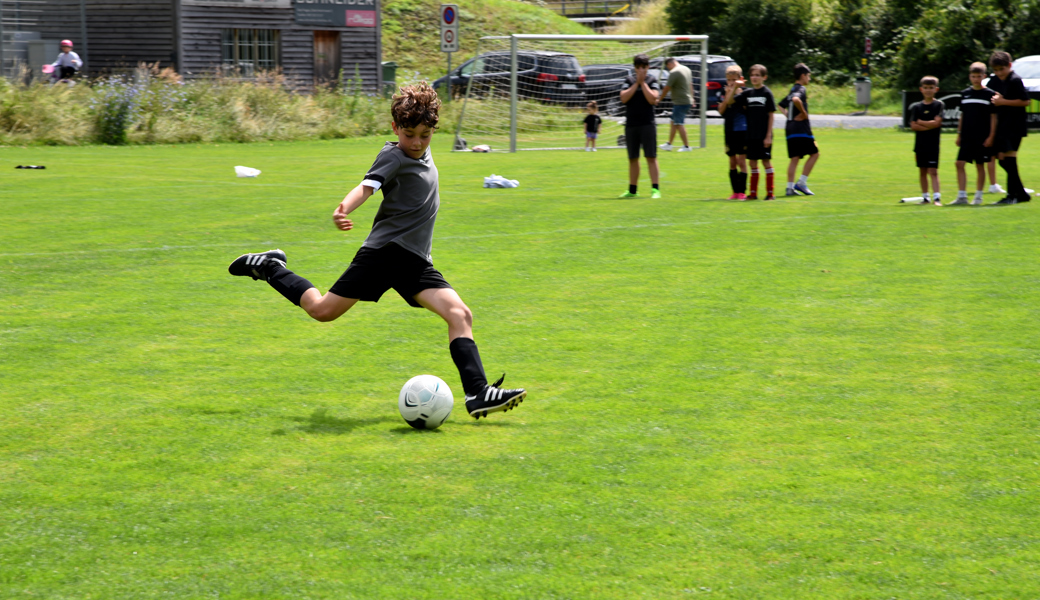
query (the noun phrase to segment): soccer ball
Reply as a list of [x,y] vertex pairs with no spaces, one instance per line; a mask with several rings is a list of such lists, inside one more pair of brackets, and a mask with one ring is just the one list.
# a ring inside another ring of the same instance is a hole
[[411,379],[402,387],[399,397],[399,412],[406,422],[414,428],[419,429],[434,429],[440,426],[448,417],[453,409],[454,401],[451,390],[444,381],[434,375],[419,375]]

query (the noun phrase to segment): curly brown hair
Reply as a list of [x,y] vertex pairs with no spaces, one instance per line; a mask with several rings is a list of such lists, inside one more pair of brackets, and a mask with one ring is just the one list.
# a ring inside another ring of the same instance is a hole
[[417,84],[403,87],[398,94],[394,95],[391,106],[391,110],[393,121],[398,127],[413,128],[422,124],[432,129],[437,127],[439,118],[438,113],[441,103],[436,92],[425,80]]

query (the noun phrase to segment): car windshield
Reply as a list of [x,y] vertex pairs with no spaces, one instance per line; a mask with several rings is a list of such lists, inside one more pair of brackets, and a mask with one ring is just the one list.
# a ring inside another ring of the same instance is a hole
[[562,75],[572,75],[576,76],[582,73],[581,68],[576,58],[572,56],[555,56],[549,58],[541,59],[545,73],[559,76]]
[[586,77],[586,81],[601,81],[615,79],[622,79],[627,76],[629,72],[627,68],[619,66],[618,67],[604,66],[596,67],[584,67],[583,71]]
[[1013,63],[1013,70],[1023,79],[1040,79],[1040,61],[1022,61]]

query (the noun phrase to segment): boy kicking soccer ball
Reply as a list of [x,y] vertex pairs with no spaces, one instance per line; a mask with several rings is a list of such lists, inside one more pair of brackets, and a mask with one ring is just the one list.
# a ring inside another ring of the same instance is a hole
[[[912,130],[916,132],[914,149],[923,199],[921,204],[930,204],[934,198],[935,206],[941,206],[941,200],[938,171],[942,123],[944,106],[942,102],[935,99],[938,88],[938,78],[926,76],[921,79],[920,88],[924,100],[912,106],[909,119]],[[929,176],[932,183],[933,196],[929,194],[928,187]]]
[[289,270],[285,253],[280,250],[246,254],[235,260],[228,269],[232,275],[263,279],[292,303],[302,308],[315,320],[325,322],[338,319],[359,301],[376,302],[391,287],[412,307],[425,308],[441,316],[448,324],[450,354],[459,371],[466,397],[466,409],[474,419],[516,407],[526,396],[525,389],[500,389],[504,377],[488,385],[472,330],[472,312],[431,262],[432,235],[439,206],[438,174],[429,146],[438,118],[440,103],[434,90],[424,82],[406,87],[391,101],[392,127],[398,141],[385,143],[361,183],[349,192],[333,213],[333,221],[341,231],[351,231],[354,223],[347,217],[378,190],[383,189],[383,200],[375,217],[372,229],[345,272],[326,294],[322,295],[310,282]]
[[[790,161],[788,168],[786,196],[805,195],[815,195],[807,188],[807,180],[820,155],[810,126],[806,86],[811,78],[810,68],[803,63],[798,63],[793,70],[795,82],[788,95],[778,104],[787,118],[786,129],[787,144]],[[800,159],[808,156],[801,175],[798,181],[794,179]]]
[[967,175],[965,169],[966,163],[975,163],[977,172],[976,190],[972,204],[980,206],[983,202],[983,188],[985,181],[985,168],[992,155],[995,134],[997,127],[997,117],[992,100],[995,92],[982,86],[981,83],[986,74],[986,64],[979,62],[971,63],[969,74],[971,86],[961,91],[960,108],[961,112],[956,143],[959,148],[956,164],[958,183],[958,196],[952,205],[965,205],[969,203],[967,197]]

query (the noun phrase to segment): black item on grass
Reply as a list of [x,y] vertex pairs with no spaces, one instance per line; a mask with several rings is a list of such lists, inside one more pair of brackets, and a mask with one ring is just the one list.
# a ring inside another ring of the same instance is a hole
[[36,169],[41,170],[46,168],[45,166],[29,165],[19,165],[14,168],[19,169]]

